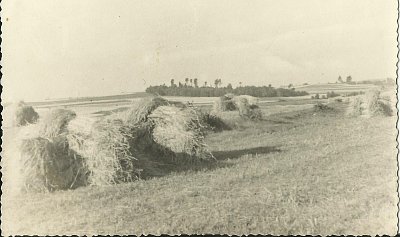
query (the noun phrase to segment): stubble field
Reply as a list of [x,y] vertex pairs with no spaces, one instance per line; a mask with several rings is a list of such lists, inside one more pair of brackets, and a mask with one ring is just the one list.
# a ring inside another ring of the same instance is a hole
[[[272,234],[276,235],[301,234],[357,234],[396,234],[397,208],[396,117],[349,118],[344,115],[347,103],[331,103],[332,111],[314,111],[312,100],[289,100],[260,104],[265,116],[262,121],[255,122],[243,121],[234,113],[228,112],[221,116],[236,126],[232,130],[208,134],[206,141],[218,161],[212,165],[168,165],[156,178],[107,187],[87,187],[44,194],[27,194],[10,197],[6,191],[2,198],[2,229],[4,234],[54,235],[59,234],[186,234],[202,233],[219,234]],[[4,139],[10,141],[9,136],[16,132],[9,130]],[[96,116],[104,115],[98,111]]]

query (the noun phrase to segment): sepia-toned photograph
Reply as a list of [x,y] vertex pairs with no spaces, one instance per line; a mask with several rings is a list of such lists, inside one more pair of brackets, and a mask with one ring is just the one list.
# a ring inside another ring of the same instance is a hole
[[2,0],[1,5],[1,87],[2,122],[1,167],[1,235],[182,235],[208,234],[229,235],[396,235],[399,231],[398,157],[397,126],[398,0],[112,0]]

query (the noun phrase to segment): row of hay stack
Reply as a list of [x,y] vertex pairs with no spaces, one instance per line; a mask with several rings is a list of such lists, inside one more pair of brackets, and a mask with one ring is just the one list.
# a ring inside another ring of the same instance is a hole
[[364,96],[359,96],[355,97],[351,100],[347,111],[347,115],[352,117],[356,117],[360,116],[362,117],[385,116],[393,116],[393,108],[394,106],[392,102],[381,96],[380,91],[376,90],[372,90],[367,92]]
[[[215,159],[204,142],[204,126],[201,113],[180,103],[173,103],[159,97],[143,99],[126,111],[101,118],[97,120],[77,118],[75,112],[59,109],[52,111],[37,124],[29,126],[23,130],[18,140],[20,172],[24,189],[38,191],[68,189],[86,185],[107,185],[136,180],[145,167],[141,164],[148,164],[147,159],[152,158],[160,161],[164,159],[173,161],[179,158],[190,160],[202,160],[211,161]],[[32,130],[29,136],[22,136],[28,129]]]
[[258,99],[254,97],[247,95],[241,95],[237,96],[233,94],[227,94],[222,96],[214,102],[212,111],[216,114],[225,111],[239,111],[239,114],[241,117],[253,120],[257,120],[262,119],[262,112],[257,104],[258,103]]

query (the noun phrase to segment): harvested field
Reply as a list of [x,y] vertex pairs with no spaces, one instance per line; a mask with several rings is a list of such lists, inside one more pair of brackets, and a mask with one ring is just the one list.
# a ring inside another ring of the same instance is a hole
[[[397,220],[396,176],[395,117],[376,117],[361,119],[345,116],[348,102],[327,104],[334,110],[315,110],[312,105],[262,105],[261,109],[266,114],[263,120],[256,122],[241,120],[238,114],[231,116],[234,111],[223,113],[222,119],[227,122],[234,121],[238,125],[232,129],[208,134],[204,140],[217,160],[214,164],[204,163],[175,165],[171,162],[159,163],[157,159],[145,161],[153,169],[141,174],[152,178],[114,186],[86,187],[49,194],[28,194],[21,196],[13,196],[5,191],[2,201],[8,203],[3,209],[3,229],[6,233],[33,234],[105,234],[150,233],[154,234],[205,233],[269,233],[277,235],[298,234],[358,234],[395,233]],[[10,136],[16,131],[8,129],[5,135]],[[11,155],[7,149],[3,153],[7,157]],[[5,177],[5,186],[11,182]],[[132,225],[141,227],[132,230]],[[33,216],[29,213],[40,213]],[[86,210],[82,216],[82,209]]]

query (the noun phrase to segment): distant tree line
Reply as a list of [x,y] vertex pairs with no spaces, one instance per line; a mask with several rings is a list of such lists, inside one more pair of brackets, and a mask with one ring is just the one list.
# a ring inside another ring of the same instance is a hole
[[175,84],[175,80],[171,78],[171,82],[170,86],[165,85],[155,86],[151,86],[146,89],[146,92],[163,96],[178,96],[201,97],[218,97],[224,95],[228,93],[233,93],[237,95],[250,95],[256,97],[280,97],[299,96],[308,95],[308,93],[304,91],[297,91],[293,88],[289,89],[281,88],[275,88],[270,85],[268,86],[242,86],[242,82],[239,82],[240,87],[233,88],[232,84],[230,83],[225,87],[222,86],[222,80],[217,78],[214,82],[214,85],[211,85],[206,82],[201,86],[199,86],[197,78],[192,79],[186,78],[184,83],[178,82],[178,84]]

